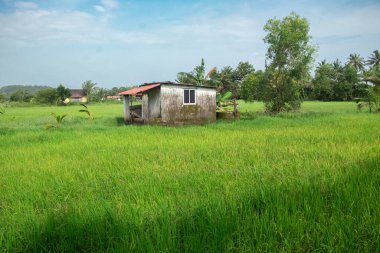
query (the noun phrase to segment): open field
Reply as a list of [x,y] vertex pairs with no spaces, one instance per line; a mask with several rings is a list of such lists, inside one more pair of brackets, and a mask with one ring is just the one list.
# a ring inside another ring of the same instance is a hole
[[[77,106],[55,107],[7,108],[6,115],[0,115],[0,252],[69,252],[73,251],[96,252],[113,251],[166,252],[285,251],[380,252],[380,114],[357,113],[355,103],[343,102],[304,102],[301,113],[287,113],[273,118],[259,113],[263,108],[262,104],[239,102],[243,120],[190,127],[126,126],[122,124],[122,104],[88,106],[95,117],[93,121],[86,119]],[[49,112],[69,114],[60,129],[44,130],[45,125],[54,121]]]

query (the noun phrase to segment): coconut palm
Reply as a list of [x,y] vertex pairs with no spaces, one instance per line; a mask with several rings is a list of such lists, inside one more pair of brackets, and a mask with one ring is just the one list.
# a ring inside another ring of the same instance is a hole
[[375,67],[367,71],[369,72],[364,74],[366,75],[363,75],[363,79],[365,82],[369,82],[373,84],[374,85],[380,86],[380,68],[376,67]]
[[97,84],[92,82],[91,80],[89,80],[85,81],[82,85],[82,88],[87,97],[87,103],[89,103],[91,98],[92,93],[94,88]]
[[46,129],[55,128],[60,128],[61,124],[62,124],[63,120],[67,115],[58,115],[52,112],[51,114],[54,119],[55,119],[56,123],[57,124],[48,124],[46,127]]
[[319,63],[318,64],[318,68],[323,66],[327,64],[327,62],[325,58],[324,60],[323,60]]
[[364,58],[362,57],[358,54],[350,54],[347,64],[355,68],[357,70],[355,71],[360,71],[364,70]]
[[88,117],[92,120],[94,119],[91,113],[88,108],[85,104],[79,104],[84,108],[78,111],[81,112],[82,112],[88,115]]
[[332,65],[334,70],[338,71],[339,70],[343,69],[343,68],[342,64],[339,59],[336,59],[336,61],[334,61]]
[[369,66],[374,68],[379,66],[380,64],[380,54],[378,50],[375,50],[371,55],[366,62],[367,66],[368,64]]

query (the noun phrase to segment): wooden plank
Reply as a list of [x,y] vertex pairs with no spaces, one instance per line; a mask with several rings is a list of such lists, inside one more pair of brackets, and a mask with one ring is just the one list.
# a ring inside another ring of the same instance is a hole
[[124,112],[124,119],[125,123],[130,123],[130,118],[131,120],[130,113],[130,108],[129,104],[130,96],[128,95],[124,96],[123,96]]

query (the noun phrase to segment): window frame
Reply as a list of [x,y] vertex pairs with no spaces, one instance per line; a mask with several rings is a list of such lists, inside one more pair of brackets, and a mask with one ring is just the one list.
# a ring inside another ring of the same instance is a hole
[[[197,101],[197,89],[191,88],[185,88],[187,89],[183,89],[183,105],[196,105]],[[189,93],[188,97],[189,95],[189,103],[185,103],[185,91],[187,90],[189,91],[188,95]],[[191,103],[190,100],[191,97],[190,94],[193,89],[194,93],[194,103]]]

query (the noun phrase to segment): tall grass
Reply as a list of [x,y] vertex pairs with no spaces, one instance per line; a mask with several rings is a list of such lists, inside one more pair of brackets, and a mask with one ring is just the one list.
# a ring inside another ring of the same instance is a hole
[[[81,116],[77,107],[33,108],[9,108],[0,120],[0,252],[100,252],[157,251],[174,252],[323,251],[343,252],[352,251],[376,252],[380,250],[380,199],[378,195],[380,188],[380,137],[378,133],[379,115],[355,112],[355,103],[305,103],[303,111],[271,118],[256,113],[262,110],[261,104],[248,104],[240,102],[241,112],[254,113],[255,119],[179,128],[151,126],[125,126],[121,123],[122,105],[91,106],[95,119],[91,122]],[[70,115],[57,131],[45,131],[44,126],[51,111]]]

